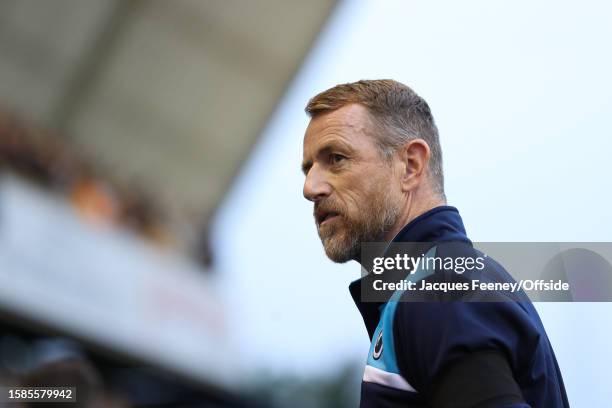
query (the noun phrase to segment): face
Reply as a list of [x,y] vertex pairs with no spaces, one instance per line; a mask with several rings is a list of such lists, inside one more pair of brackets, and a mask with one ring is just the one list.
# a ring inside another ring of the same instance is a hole
[[345,262],[352,259],[359,260],[362,242],[370,242],[381,241],[385,235],[394,225],[399,217],[401,206],[401,197],[393,167],[388,160],[384,159],[376,146],[374,128],[367,109],[360,105],[352,104],[331,112],[320,115],[311,120],[304,139],[302,168],[306,177],[303,192],[305,197],[314,203],[314,216],[318,232],[328,257],[335,262]]

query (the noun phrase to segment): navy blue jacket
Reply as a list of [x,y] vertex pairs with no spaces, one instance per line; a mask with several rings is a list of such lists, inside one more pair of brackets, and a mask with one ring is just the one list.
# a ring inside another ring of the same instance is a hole
[[[367,277],[350,284],[350,292],[363,317],[371,342],[361,390],[361,407],[465,407],[470,406],[520,408],[560,408],[569,406],[561,374],[552,348],[542,323],[532,303],[525,297],[523,301],[477,302],[402,301],[413,293],[396,291],[387,302],[365,302],[361,300],[361,286]],[[449,206],[439,206],[421,215],[402,229],[392,242],[428,242],[443,252],[445,242],[462,242],[472,248],[457,209]],[[511,276],[495,261],[488,258],[485,265],[489,276],[496,281],[513,281]],[[510,384],[517,389],[506,396],[496,395],[495,384],[501,381]],[[479,403],[467,402],[469,389],[477,390]],[[448,404],[449,395],[455,401]]]

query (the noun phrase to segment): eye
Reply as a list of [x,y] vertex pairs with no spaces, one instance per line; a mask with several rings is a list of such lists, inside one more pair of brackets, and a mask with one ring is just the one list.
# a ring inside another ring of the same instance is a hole
[[344,160],[346,159],[346,157],[340,154],[335,153],[331,153],[329,157],[330,164],[338,164]]

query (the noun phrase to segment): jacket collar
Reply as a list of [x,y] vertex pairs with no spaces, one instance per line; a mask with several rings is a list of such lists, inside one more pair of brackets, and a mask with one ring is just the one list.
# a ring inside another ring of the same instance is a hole
[[[443,242],[458,241],[471,243],[468,238],[460,215],[457,209],[451,206],[438,206],[416,217],[400,230],[391,242],[423,242],[435,244]],[[349,290],[354,301],[362,316],[370,338],[372,337],[378,323],[380,316],[380,308],[385,303],[375,302],[361,302],[361,288],[363,279],[367,279],[367,276],[352,282],[349,286]]]
[[465,229],[457,208],[450,206],[438,206],[416,217],[400,230],[400,231],[391,242],[430,242],[434,243],[454,241],[468,241]]

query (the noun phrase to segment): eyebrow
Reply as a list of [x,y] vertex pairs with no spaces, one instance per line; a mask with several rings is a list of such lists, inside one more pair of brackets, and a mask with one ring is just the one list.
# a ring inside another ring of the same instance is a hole
[[[328,153],[335,150],[342,150],[350,154],[354,151],[349,144],[335,140],[334,141],[330,141],[326,143],[316,152],[315,157],[319,156],[323,154]],[[309,160],[302,163],[301,168],[302,172],[306,175],[313,164],[312,160]]]

